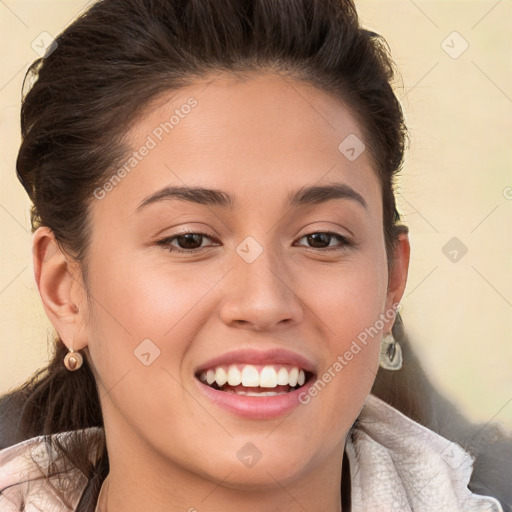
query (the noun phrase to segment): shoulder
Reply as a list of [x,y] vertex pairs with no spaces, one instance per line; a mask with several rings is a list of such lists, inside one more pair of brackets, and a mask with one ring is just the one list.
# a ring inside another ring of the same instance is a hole
[[[5,512],[17,512],[21,510],[28,512],[66,512],[74,510],[88,481],[87,477],[75,468],[67,467],[61,454],[54,447],[52,441],[57,440],[65,446],[68,441],[76,435],[78,431],[71,431],[46,437],[42,436],[35,437],[4,449],[0,451],[0,511]],[[103,435],[103,429],[95,427],[83,430],[87,437]]]
[[422,511],[453,510],[472,510],[476,512],[504,512],[497,498],[475,494],[468,487],[473,469],[474,457],[460,446],[407,417],[399,411],[370,393],[356,422],[347,436],[346,449],[350,466],[353,510],[415,510]]

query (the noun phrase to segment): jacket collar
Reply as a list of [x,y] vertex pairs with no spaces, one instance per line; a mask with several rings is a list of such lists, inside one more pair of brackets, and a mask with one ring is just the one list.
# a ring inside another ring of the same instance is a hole
[[459,445],[441,436],[413,420],[370,393],[357,420],[347,435],[346,450],[350,465],[352,512],[391,511],[410,512],[470,510],[474,512],[503,512],[501,505],[495,498],[473,494],[468,487],[475,459]]

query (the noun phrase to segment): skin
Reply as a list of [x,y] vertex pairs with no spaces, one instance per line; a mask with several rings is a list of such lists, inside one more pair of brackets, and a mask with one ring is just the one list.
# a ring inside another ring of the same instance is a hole
[[[388,274],[384,241],[380,185],[367,150],[351,162],[337,148],[350,133],[364,140],[358,123],[340,99],[307,85],[269,73],[242,79],[227,75],[164,94],[133,126],[128,136],[135,151],[154,129],[192,96],[199,102],[114,189],[91,205],[92,234],[88,256],[89,280],[84,284],[78,264],[57,245],[50,229],[42,226],[34,235],[34,263],[36,280],[46,312],[64,342],[88,356],[99,386],[111,467],[107,495],[109,512],[201,510],[216,511],[333,511],[341,509],[339,485],[345,437],[368,396],[377,372],[382,335],[390,332],[395,318],[386,319],[383,329],[306,405],[299,406],[288,416],[270,420],[247,420],[218,407],[197,391],[193,369],[210,358],[240,347],[289,348],[314,362],[320,376],[349,348],[353,340],[401,299],[406,283],[410,250],[407,235],[401,235],[395,250],[393,271]],[[205,186],[234,194],[237,204],[234,209],[164,199],[136,211],[143,199],[167,185]],[[363,195],[368,209],[351,199],[333,199],[324,203],[291,208],[285,202],[287,195],[302,186],[333,183],[344,182]],[[174,239],[174,248],[201,247],[195,254],[179,254],[155,241],[181,233],[185,229],[209,235],[193,242]],[[133,354],[137,346],[148,337],[160,349],[160,356],[147,367]],[[249,264],[235,250],[248,235],[254,238],[264,251]],[[250,469],[237,458],[238,450],[250,441],[263,455]],[[304,235],[335,231],[356,243],[346,247],[334,237],[312,242]]]

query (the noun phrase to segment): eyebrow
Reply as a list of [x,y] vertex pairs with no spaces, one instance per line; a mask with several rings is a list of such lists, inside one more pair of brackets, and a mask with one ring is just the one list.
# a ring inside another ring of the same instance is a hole
[[[236,204],[236,198],[232,195],[220,190],[201,187],[166,186],[162,189],[152,194],[144,199],[137,208],[138,211],[153,203],[161,201],[174,199],[197,204],[233,209]],[[302,206],[322,203],[334,199],[349,199],[358,203],[366,209],[368,208],[367,203],[361,194],[345,183],[332,183],[327,185],[302,187],[296,191],[289,194],[287,200],[288,206],[296,208]]]

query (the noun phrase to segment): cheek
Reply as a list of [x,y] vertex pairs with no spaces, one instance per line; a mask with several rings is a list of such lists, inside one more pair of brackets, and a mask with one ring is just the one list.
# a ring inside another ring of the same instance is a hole
[[144,425],[154,425],[149,431],[162,431],[180,430],[175,417],[194,417],[198,423],[206,421],[194,405],[190,403],[182,386],[182,364],[192,339],[204,323],[200,317],[204,313],[199,306],[201,299],[212,286],[205,279],[193,278],[187,273],[152,268],[120,256],[109,258],[104,257],[91,274],[90,287],[92,293],[91,314],[88,325],[90,336],[89,350],[95,368],[101,397],[105,398],[103,405],[106,415],[113,415],[113,406],[133,428],[141,427],[140,435],[144,437]]
[[[362,254],[352,259],[330,267],[328,271],[311,268],[302,271],[300,295],[314,313],[318,320],[317,324],[322,329],[322,333],[329,342],[330,348],[337,353],[346,349],[349,341],[356,338],[361,334],[376,326],[378,330],[382,330],[382,322],[378,322],[386,301],[387,277],[385,259]],[[375,338],[375,330],[371,331]]]
[[155,342],[177,336],[173,333],[179,333],[182,339],[183,330],[198,325],[195,320],[201,309],[201,300],[214,285],[217,280],[223,275],[219,268],[213,272],[199,273],[189,265],[151,264],[150,258],[145,259],[121,255],[110,259],[104,258],[96,268],[91,288],[97,301],[93,305],[98,321],[97,325],[104,329],[111,330],[121,333],[121,339],[129,335],[133,343],[138,339],[152,338]]
[[317,286],[313,287],[313,276],[308,277],[304,287],[315,292],[308,292],[311,307],[317,318],[316,324],[320,330],[318,339],[324,341],[324,352],[329,355],[323,360],[322,370],[314,390],[302,398],[321,415],[333,431],[346,431],[356,418],[373,384],[378,368],[383,322],[383,310],[386,298],[387,274],[385,255],[361,258],[349,265],[340,266],[330,277],[317,282]]
[[105,251],[102,258],[97,258],[90,284],[93,297],[88,325],[90,340],[89,348],[100,386],[105,391],[114,388],[113,400],[119,394],[118,404],[128,415],[136,419],[140,412],[135,408],[139,405],[144,408],[144,414],[152,415],[156,425],[168,415],[169,422],[175,412],[177,405],[183,402],[183,389],[180,385],[187,370],[184,366],[188,352],[211,315],[208,298],[216,282],[220,281],[225,272],[219,265],[211,266],[208,272],[191,272],[192,265],[151,264],[141,258]]

